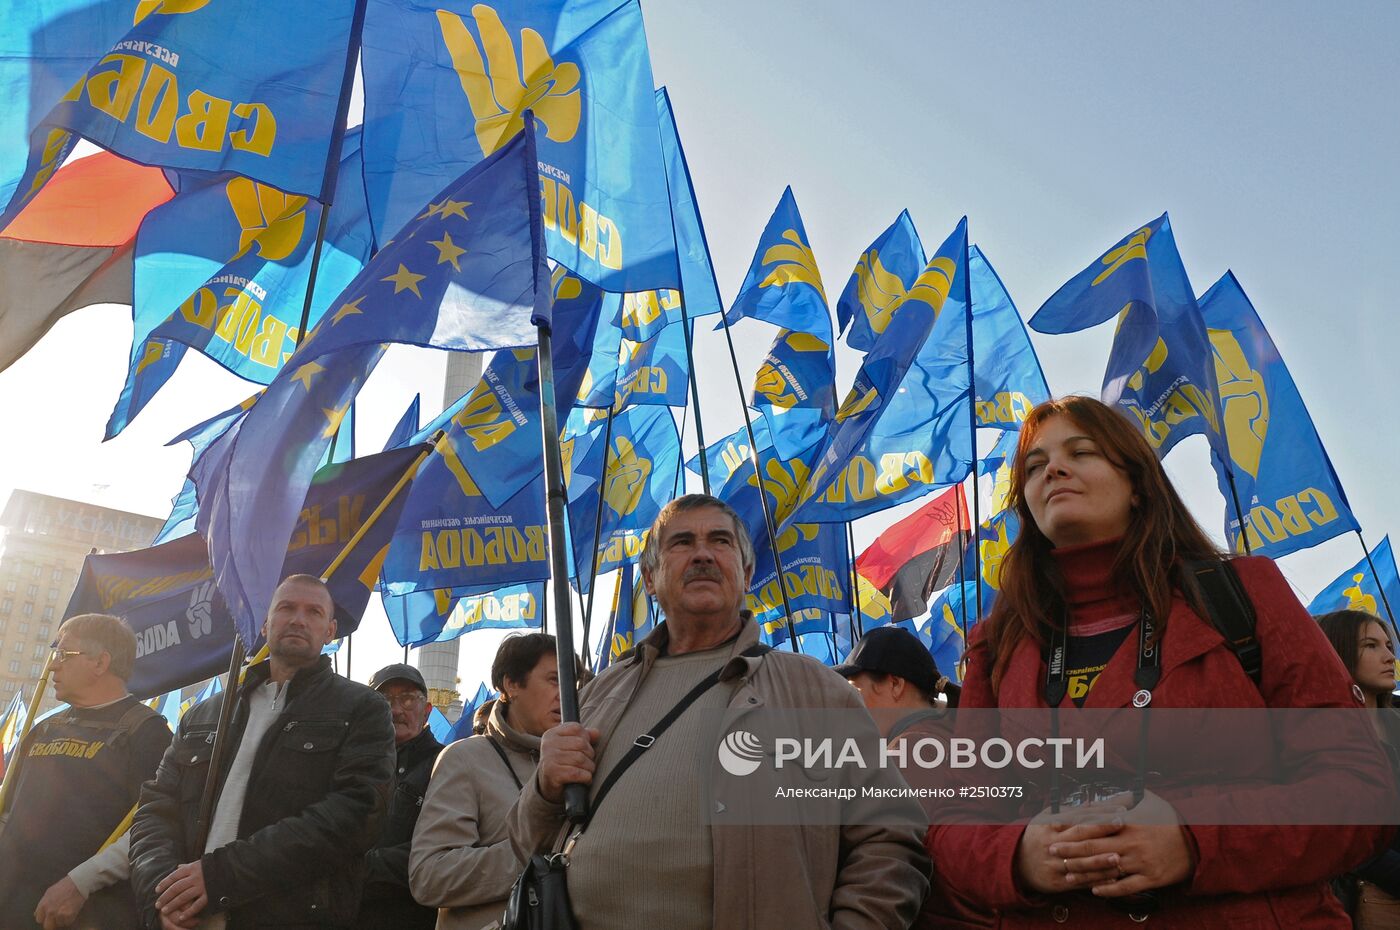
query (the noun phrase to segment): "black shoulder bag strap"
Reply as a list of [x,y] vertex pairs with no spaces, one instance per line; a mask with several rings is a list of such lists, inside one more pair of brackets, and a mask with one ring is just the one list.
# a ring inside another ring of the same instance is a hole
[[[636,738],[626,754],[613,768],[590,803],[587,816],[577,832],[585,830],[605,798],[620,778],[643,753],[652,746],[663,733],[703,694],[719,683],[723,665],[698,683],[672,707],[670,711],[646,732]],[[771,651],[771,647],[761,644],[756,644],[740,654],[745,657],[755,657]]]
[[505,751],[493,738],[488,735],[485,738],[495,751],[505,766],[517,786],[517,789],[523,791],[523,784],[514,770]]
[[1186,567],[1196,581],[1213,627],[1220,633],[1248,676],[1259,687],[1262,671],[1262,651],[1255,635],[1256,617],[1253,607],[1243,589],[1237,574],[1227,559],[1187,563]]

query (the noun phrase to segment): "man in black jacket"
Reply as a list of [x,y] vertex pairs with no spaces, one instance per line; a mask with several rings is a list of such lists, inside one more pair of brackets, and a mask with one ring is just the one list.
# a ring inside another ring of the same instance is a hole
[[392,664],[374,673],[369,686],[383,695],[391,708],[397,752],[396,785],[390,801],[386,820],[378,841],[365,858],[368,868],[360,914],[357,923],[358,930],[434,930],[438,910],[416,903],[409,888],[408,865],[411,842],[435,761],[443,747],[426,725],[431,711],[426,684],[419,670],[408,664]]
[[357,913],[366,852],[376,838],[394,775],[393,729],[386,701],[370,689],[334,674],[320,650],[336,636],[335,605],[325,585],[313,576],[293,575],[277,588],[264,627],[270,661],[251,667],[236,694],[237,704],[219,777],[217,801],[206,841],[199,842],[196,823],[223,693],[187,711],[153,781],[145,785],[131,834],[132,883],[145,921],[152,930],[249,930],[267,927],[352,927]]

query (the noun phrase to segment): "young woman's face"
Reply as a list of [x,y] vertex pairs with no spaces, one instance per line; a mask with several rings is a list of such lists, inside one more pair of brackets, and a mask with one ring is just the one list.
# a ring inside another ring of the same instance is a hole
[[1358,657],[1354,676],[1357,684],[1369,695],[1390,694],[1396,686],[1395,656],[1390,638],[1381,624],[1373,621],[1367,624],[1360,632],[1358,647]]
[[1041,423],[1036,438],[1025,455],[1025,499],[1038,528],[1056,548],[1098,542],[1123,535],[1129,526],[1135,494],[1126,472],[1108,459],[1095,441],[1070,418],[1056,414]]

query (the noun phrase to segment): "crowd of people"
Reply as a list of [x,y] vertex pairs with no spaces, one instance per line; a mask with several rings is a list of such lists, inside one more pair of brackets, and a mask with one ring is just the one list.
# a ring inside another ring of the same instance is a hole
[[[555,640],[539,632],[505,638],[490,670],[498,698],[479,714],[474,736],[442,747],[428,729],[428,688],[412,665],[388,665],[363,686],[336,674],[321,649],[336,635],[335,602],[320,579],[295,574],[277,587],[263,628],[270,659],[249,668],[240,686],[189,709],[172,736],[163,719],[127,693],[135,639],[119,618],[87,614],[63,622],[53,656],[55,692],[70,708],[36,725],[19,749],[24,761],[0,825],[0,927],[185,930],[317,927],[497,929],[514,885],[532,854],[564,854],[568,907],[578,930],[1128,926],[1376,929],[1400,926],[1400,843],[1386,816],[1346,824],[1270,823],[1303,781],[1326,776],[1351,805],[1380,812],[1394,808],[1400,736],[1389,702],[1396,685],[1394,643],[1378,617],[1350,610],[1311,619],[1269,559],[1223,556],[1190,515],[1143,436],[1120,414],[1089,398],[1069,397],[1036,406],[1022,426],[1008,497],[1023,527],[1001,566],[999,597],[969,638],[962,688],[952,685],[914,635],[893,626],[870,631],[836,669],[765,644],[745,605],[755,550],[738,516],[719,499],[692,493],[669,503],[654,523],[640,561],[644,582],[666,621],[579,692],[579,721],[562,722]],[[720,730],[766,709],[866,713],[890,745],[924,736],[979,735],[966,711],[1030,709],[1068,717],[1077,709],[1124,709],[1144,716],[1138,770],[1122,774],[1131,791],[1078,804],[1060,783],[1022,798],[1000,823],[960,821],[956,805],[900,811],[902,817],[768,823],[726,819],[723,802],[701,803],[721,766]],[[1363,738],[1321,751],[1281,730],[1250,735],[1278,766],[1205,797],[1155,773],[1147,708],[1362,709],[1373,714]],[[589,815],[579,823],[566,816],[566,790],[585,785]],[[224,700],[235,701],[228,731],[215,740]]]

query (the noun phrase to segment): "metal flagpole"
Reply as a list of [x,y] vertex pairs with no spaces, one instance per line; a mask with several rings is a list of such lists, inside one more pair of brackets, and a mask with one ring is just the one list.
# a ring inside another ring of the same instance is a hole
[[3,780],[0,784],[0,821],[4,817],[11,792],[23,763],[24,756],[21,750],[24,742],[33,726],[51,678],[53,661],[52,651],[45,664],[27,708],[27,714],[15,744],[16,748],[10,764],[4,771]]
[[[963,290],[966,310],[966,336],[968,356],[970,441],[972,453],[971,472],[973,491],[972,495],[973,509],[972,520],[974,528],[981,526],[978,486],[978,456],[977,429],[975,360],[973,316],[973,305],[970,287],[970,253],[972,244],[969,232],[965,241]],[[982,580],[980,546],[974,546],[973,553],[975,580],[975,597],[976,613],[979,618],[982,614]],[[964,622],[964,639],[966,639],[966,623]]]
[[[608,410],[604,436],[604,455],[598,495],[589,581],[590,586],[583,614],[582,641],[581,648],[586,652],[589,647],[589,634],[596,587],[603,514],[609,465],[611,454],[611,440],[613,421],[617,406],[615,402]],[[588,655],[583,655],[584,662],[588,661]]]
[[851,600],[852,608],[852,631],[855,639],[859,639],[863,634],[863,620],[861,616],[862,607],[859,592],[859,575],[856,565],[856,559],[854,550],[853,521],[847,521],[847,542],[848,560],[850,567]]
[[1372,559],[1371,555],[1360,530],[1358,528],[1355,532],[1362,547],[1368,567],[1376,581],[1377,588],[1380,592],[1383,605],[1393,633],[1397,636],[1397,642],[1400,642],[1400,629],[1397,625],[1396,620],[1384,588]]
[[[966,644],[968,629],[966,600],[960,591],[959,601],[960,607],[961,633]],[[961,587],[964,572],[966,543],[962,542],[958,548],[958,583]],[[959,507],[955,501],[955,515],[957,532],[961,543],[964,530],[962,518],[965,507]],[[977,492],[976,476],[974,475],[973,486],[974,496]],[[974,534],[974,550],[978,548]],[[979,571],[978,583],[980,584],[980,573]]]
[[750,449],[750,460],[753,466],[766,529],[774,562],[790,647],[793,652],[800,652],[785,582],[785,573],[777,543],[777,530],[764,485],[761,465],[750,412],[745,395],[727,314],[721,312],[721,318],[738,392]]
[[692,345],[692,329],[682,293],[681,302],[682,324],[689,375],[689,383],[693,406],[696,411],[696,428],[702,486],[703,491],[706,495],[711,493],[711,488],[707,458],[705,454],[705,444],[697,377]]

